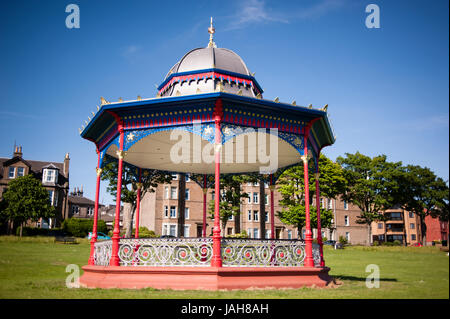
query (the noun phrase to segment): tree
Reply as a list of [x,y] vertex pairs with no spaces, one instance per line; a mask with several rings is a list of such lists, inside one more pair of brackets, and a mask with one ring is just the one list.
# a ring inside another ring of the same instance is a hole
[[220,218],[222,224],[221,228],[223,232],[230,217],[234,216],[235,220],[236,229],[236,233],[240,232],[239,222],[240,214],[241,198],[246,198],[249,196],[246,194],[241,192],[241,187],[242,183],[249,180],[249,177],[246,175],[235,175],[227,174],[222,176],[221,175],[220,184],[221,194],[215,194],[215,200],[210,201],[209,206],[209,217],[214,219],[215,201],[219,196],[220,200],[219,206]]
[[[139,180],[139,169],[128,165],[123,165],[121,197],[121,202],[128,203],[131,207],[127,221],[125,237],[131,237],[133,227],[132,226],[137,203],[137,192]],[[171,175],[157,170],[143,169],[141,176],[141,182],[142,186],[141,191],[141,197],[142,199],[147,192],[154,192],[158,184],[170,183],[172,179]],[[115,198],[117,195],[118,161],[112,160],[109,157],[109,161],[104,165],[101,177],[102,180],[108,181],[107,191]]]
[[371,226],[372,222],[381,221],[385,221],[386,217],[383,212],[401,202],[402,193],[399,181],[402,174],[401,170],[402,162],[390,163],[385,155],[376,156],[371,158],[358,152],[354,154],[345,153],[346,157],[338,157],[337,162],[343,167],[344,176],[348,183],[347,189],[341,198],[358,206],[361,211],[361,213],[356,222],[360,224],[367,224],[369,232],[369,243],[372,243]]
[[49,192],[43,187],[39,180],[38,180],[31,175],[25,175],[27,176],[18,177],[10,182],[7,189],[3,194],[3,204],[4,206],[0,213],[4,215],[4,219],[8,220],[14,224],[22,226],[27,220],[37,221],[41,218],[52,218],[56,216],[56,211],[50,202]]
[[409,165],[403,168],[403,174],[401,179],[402,201],[404,209],[414,213],[420,218],[422,235],[422,239],[425,244],[426,240],[426,230],[425,217],[429,215],[433,217],[448,221],[449,201],[449,188],[447,184],[442,178],[438,177],[427,167],[424,168],[416,165]]
[[[305,201],[304,168],[303,163],[287,169],[280,177],[278,181],[278,189],[282,197],[280,204],[285,209],[277,212],[277,215],[283,223],[297,227],[300,238],[301,236],[301,230],[305,225],[306,212],[305,209]],[[319,159],[319,182],[320,196],[325,198],[334,199],[344,193],[347,184],[340,166],[328,159],[325,155],[321,155]],[[321,209],[321,227],[325,228],[330,227],[333,216],[331,211],[326,209]],[[309,188],[310,192],[309,197],[310,204],[312,203],[316,192],[315,179],[309,178]],[[317,228],[317,208],[312,208],[310,212],[311,227]],[[309,173],[315,172],[314,162],[309,161]],[[311,177],[315,175],[310,174]]]

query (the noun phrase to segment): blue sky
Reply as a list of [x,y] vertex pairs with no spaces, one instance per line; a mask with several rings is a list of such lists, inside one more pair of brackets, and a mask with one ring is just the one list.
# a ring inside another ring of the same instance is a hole
[[[12,156],[14,142],[23,146],[24,159],[62,162],[65,154],[70,153],[70,188],[83,185],[87,197],[94,198],[96,156],[94,144],[80,137],[78,129],[100,102],[100,95],[111,100],[155,97],[155,85],[159,85],[170,68],[190,49],[207,46],[209,19],[214,16],[215,41],[218,46],[233,50],[240,55],[265,91],[264,98],[289,102],[296,100],[299,105],[311,104],[317,108],[329,103],[328,111],[337,139],[334,145],[325,149],[324,154],[334,160],[337,156],[358,151],[369,156],[386,154],[389,160],[430,167],[438,176],[449,179],[449,1],[310,0],[300,1],[128,1],[73,0],[65,1],[9,1],[0,3],[0,151],[0,157]],[[67,14],[64,9],[72,2],[80,7],[80,29],[68,29],[65,24]],[[380,9],[380,29],[368,29],[365,24],[367,4],[376,3]],[[101,197],[104,203],[113,203],[103,186]]]

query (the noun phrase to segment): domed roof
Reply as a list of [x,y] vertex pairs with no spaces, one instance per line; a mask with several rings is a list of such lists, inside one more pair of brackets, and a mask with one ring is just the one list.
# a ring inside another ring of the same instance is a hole
[[211,21],[211,25],[208,31],[210,34],[210,40],[207,47],[194,49],[185,54],[170,70],[166,76],[163,82],[158,88],[158,96],[163,97],[189,95],[214,92],[224,92],[252,97],[256,97],[261,96],[262,90],[239,55],[228,49],[217,47],[213,40],[213,35],[215,31]]
[[214,68],[246,75],[251,75],[247,67],[241,57],[231,50],[223,48],[205,47],[207,48],[197,48],[192,50],[185,54],[181,60],[174,65],[166,76],[166,78],[173,73],[187,72]]

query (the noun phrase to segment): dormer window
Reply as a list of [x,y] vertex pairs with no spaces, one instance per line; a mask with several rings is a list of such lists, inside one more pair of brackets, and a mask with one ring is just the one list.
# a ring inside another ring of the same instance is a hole
[[54,169],[50,169],[48,168],[43,170],[43,177],[42,179],[43,183],[47,183],[51,182],[53,183],[57,183],[58,175],[58,170]]
[[23,176],[24,176],[24,171],[25,171],[24,167],[18,167],[17,170],[17,175],[18,177]]
[[9,167],[9,170],[8,177],[11,179],[15,178],[15,167]]

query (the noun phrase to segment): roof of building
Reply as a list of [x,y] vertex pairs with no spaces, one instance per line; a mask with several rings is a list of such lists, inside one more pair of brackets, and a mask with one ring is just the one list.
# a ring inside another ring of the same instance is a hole
[[82,196],[77,196],[69,195],[68,198],[69,203],[79,205],[95,205],[95,201],[94,201]]
[[[20,157],[16,156],[12,158],[0,158],[0,165],[1,167],[5,166],[10,165],[18,161],[21,161],[25,163],[34,173],[38,173],[42,171],[43,168],[54,168],[59,170],[62,172],[64,167],[64,163],[52,162],[44,161],[26,160]],[[3,178],[3,170],[0,170],[0,179]]]

